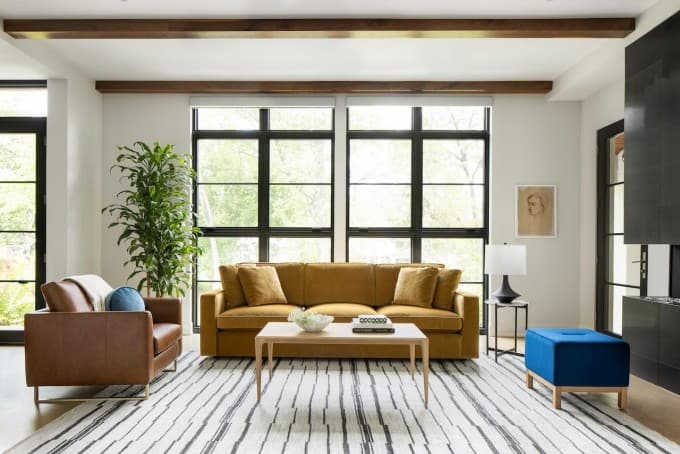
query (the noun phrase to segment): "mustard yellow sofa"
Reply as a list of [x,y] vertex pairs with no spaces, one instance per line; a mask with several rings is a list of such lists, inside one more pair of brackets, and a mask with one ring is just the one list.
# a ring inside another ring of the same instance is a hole
[[[222,289],[200,294],[200,355],[233,357],[254,356],[254,336],[269,322],[286,321],[290,312],[299,306],[308,310],[335,316],[335,322],[348,322],[360,314],[384,314],[396,323],[414,323],[428,336],[430,343],[430,357],[445,359],[477,358],[479,354],[479,302],[477,296],[455,290],[461,273],[444,270],[442,265],[420,264],[307,263],[258,263],[275,267],[288,304],[247,306],[238,277],[238,268],[246,264],[220,266]],[[404,266],[435,266],[440,268],[435,293],[436,307],[428,308],[392,304],[399,269]],[[402,346],[302,345],[276,345],[276,356],[327,358],[408,358],[408,348]]]

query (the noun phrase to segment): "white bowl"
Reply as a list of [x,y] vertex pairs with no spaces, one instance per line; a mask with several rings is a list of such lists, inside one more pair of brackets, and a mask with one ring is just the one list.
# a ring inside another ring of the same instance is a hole
[[319,332],[326,328],[334,319],[333,316],[315,313],[307,312],[300,309],[296,309],[289,315],[288,320],[294,323],[306,332]]

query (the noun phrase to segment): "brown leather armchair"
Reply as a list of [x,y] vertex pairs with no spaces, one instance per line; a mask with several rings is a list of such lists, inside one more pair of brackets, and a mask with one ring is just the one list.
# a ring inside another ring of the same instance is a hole
[[69,281],[44,283],[41,289],[50,308],[24,314],[26,385],[34,387],[34,403],[92,399],[55,399],[39,400],[39,386],[118,385],[145,385],[144,397],[116,398],[112,400],[143,400],[149,397],[149,382],[174,361],[174,371],[177,365],[176,361],[182,350],[181,300],[177,298],[144,298],[146,311],[130,312],[94,312],[85,294],[76,283]]

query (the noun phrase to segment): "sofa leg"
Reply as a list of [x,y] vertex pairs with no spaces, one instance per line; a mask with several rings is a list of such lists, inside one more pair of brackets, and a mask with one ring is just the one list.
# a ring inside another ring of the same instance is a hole
[[618,393],[618,408],[621,410],[625,410],[627,406],[627,392],[628,388],[626,387],[622,387]]
[[37,406],[39,403],[39,388],[38,386],[34,386],[33,388],[34,404],[35,405]]
[[561,409],[561,396],[562,392],[560,387],[555,386],[553,390],[553,405],[555,409]]
[[532,389],[533,389],[533,377],[529,371],[527,369],[526,374],[526,384],[527,388]]

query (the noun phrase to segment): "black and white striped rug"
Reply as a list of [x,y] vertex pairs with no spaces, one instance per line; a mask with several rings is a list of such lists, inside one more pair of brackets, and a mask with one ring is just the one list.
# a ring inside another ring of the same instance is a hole
[[[680,447],[594,396],[565,394],[562,411],[553,410],[549,391],[537,383],[534,390],[525,389],[523,363],[519,358],[505,357],[497,364],[485,357],[472,361],[433,361],[430,376],[430,409],[424,409],[420,367],[414,380],[410,378],[407,362],[382,360],[276,360],[272,382],[264,372],[262,403],[256,403],[252,360],[204,358],[191,351],[181,358],[178,373],[165,373],[151,384],[151,399],[141,402],[84,403],[47,425],[15,447],[11,452],[162,453],[170,452],[203,453],[380,453],[384,452],[477,453],[539,452],[550,453],[678,453]],[[125,395],[140,392],[141,387],[109,387],[103,392],[109,395]]]

